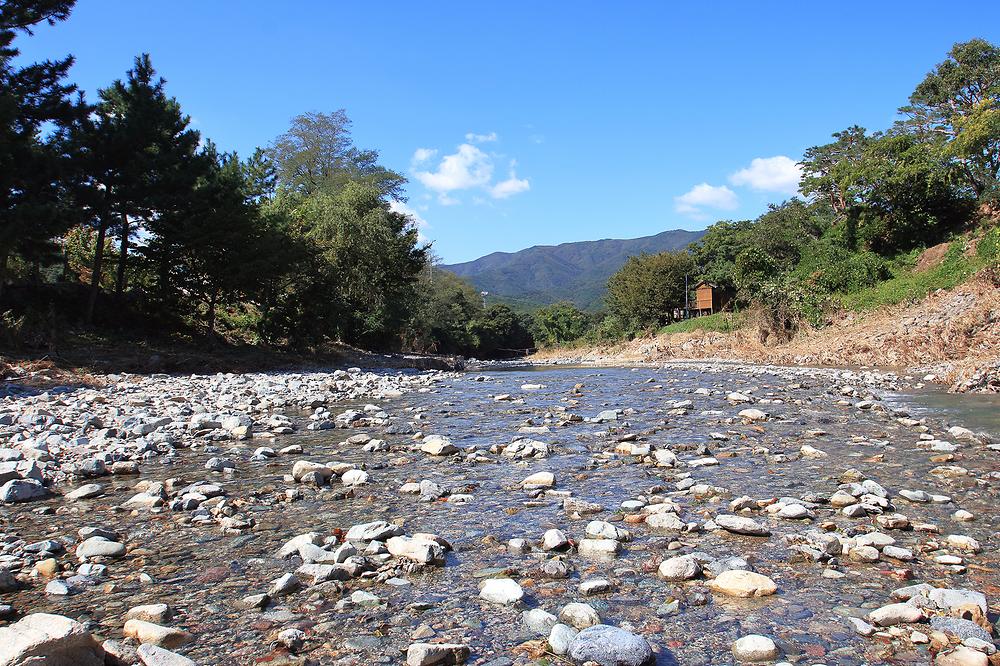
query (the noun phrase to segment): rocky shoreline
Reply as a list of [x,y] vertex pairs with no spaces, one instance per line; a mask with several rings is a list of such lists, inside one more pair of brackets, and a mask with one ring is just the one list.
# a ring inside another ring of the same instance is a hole
[[0,665],[24,664],[408,664],[649,666],[653,664],[928,662],[949,666],[997,663],[990,592],[1000,584],[996,561],[997,437],[933,419],[917,419],[884,399],[923,380],[887,372],[759,366],[727,362],[675,362],[631,369],[455,372],[362,372],[103,376],[100,388],[8,389],[0,407],[0,619]]

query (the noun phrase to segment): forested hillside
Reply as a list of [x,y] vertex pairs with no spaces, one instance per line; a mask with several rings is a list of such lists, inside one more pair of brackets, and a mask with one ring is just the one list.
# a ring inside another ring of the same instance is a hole
[[602,307],[608,278],[623,265],[629,256],[681,250],[702,237],[703,231],[670,230],[652,236],[630,239],[611,239],[566,243],[553,246],[536,246],[512,253],[496,252],[469,262],[442,266],[467,279],[478,289],[488,291],[492,297],[499,298],[525,306],[547,305],[560,301],[567,301],[588,311]]

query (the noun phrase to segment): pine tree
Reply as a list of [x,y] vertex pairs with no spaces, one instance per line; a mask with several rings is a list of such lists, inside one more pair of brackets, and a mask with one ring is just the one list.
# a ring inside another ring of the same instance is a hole
[[67,227],[70,219],[66,206],[65,185],[69,164],[64,142],[66,130],[84,115],[83,103],[73,98],[76,86],[63,82],[73,62],[73,57],[16,67],[13,60],[20,54],[14,43],[18,33],[31,34],[31,28],[41,22],[54,23],[66,18],[74,4],[73,0],[35,2],[8,0],[0,5],[0,294],[7,279],[8,261],[15,252],[37,266],[51,256],[53,249],[51,240]]
[[[186,206],[199,173],[196,155],[200,134],[189,128],[189,118],[182,113],[178,102],[165,94],[165,80],[157,76],[147,53],[136,57],[133,69],[129,70],[125,81],[119,80],[99,92],[100,101],[77,137],[76,145],[85,174],[85,191],[82,195],[98,233],[87,319],[91,321],[103,267],[103,239],[110,233],[119,239],[120,248],[116,279],[116,293],[120,295],[125,291],[131,239],[141,227],[154,231],[160,217]],[[161,266],[161,275],[169,270],[169,266]]]

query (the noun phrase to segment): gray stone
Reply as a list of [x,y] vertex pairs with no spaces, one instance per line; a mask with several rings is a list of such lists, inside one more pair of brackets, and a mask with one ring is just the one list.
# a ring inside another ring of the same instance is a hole
[[689,555],[670,558],[665,560],[659,565],[658,572],[659,576],[667,581],[683,581],[690,580],[698,576],[701,570],[699,563]]
[[582,629],[594,626],[600,623],[600,619],[596,610],[588,604],[574,602],[566,605],[559,613],[559,619],[563,622],[577,629]]
[[351,526],[345,537],[347,541],[360,541],[364,542],[373,541],[385,541],[391,537],[401,535],[403,532],[402,528],[384,521],[376,521],[368,523]]
[[9,503],[15,503],[24,502],[44,497],[48,495],[48,491],[45,486],[36,480],[28,479],[13,479],[0,486],[0,502]]
[[102,495],[104,491],[104,487],[101,484],[93,483],[81,486],[70,492],[65,495],[66,499],[71,500],[75,500],[90,499]]
[[122,557],[126,552],[126,546],[121,543],[109,540],[103,537],[95,536],[87,539],[79,544],[76,549],[76,555],[81,561],[96,557]]
[[596,625],[580,631],[571,644],[568,655],[576,663],[594,662],[600,666],[652,666],[655,662],[655,657],[647,641],[642,637],[619,628],[607,625]]
[[871,623],[877,626],[884,627],[893,626],[899,624],[917,623],[925,618],[924,613],[920,608],[906,603],[897,603],[881,607],[869,613],[868,618]]
[[985,615],[987,611],[987,604],[985,595],[979,592],[972,590],[949,588],[940,588],[931,590],[928,594],[928,598],[939,608],[943,610],[948,610],[952,608],[968,605],[978,605]]
[[955,636],[963,640],[970,638],[977,638],[986,641],[992,642],[992,637],[987,631],[972,621],[958,618],[944,617],[935,616],[930,619],[930,625],[932,629],[943,632],[949,635]]
[[765,526],[750,518],[728,514],[724,514],[715,517],[714,521],[716,525],[732,533],[753,536],[766,536],[770,535],[770,530]]
[[464,664],[470,655],[470,650],[468,646],[458,644],[438,643],[414,643],[407,648],[406,666],[447,666]]

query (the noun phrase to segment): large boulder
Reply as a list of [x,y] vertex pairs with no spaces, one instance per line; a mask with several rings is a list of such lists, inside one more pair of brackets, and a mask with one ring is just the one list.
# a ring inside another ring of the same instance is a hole
[[613,626],[599,624],[582,630],[573,640],[570,646],[568,655],[576,665],[588,662],[593,662],[602,666],[654,666],[655,657],[648,642],[640,636]]
[[15,503],[24,502],[44,497],[48,495],[48,489],[38,481],[33,479],[12,479],[0,486],[0,502],[7,503]]
[[34,613],[26,616],[14,624],[0,628],[0,666],[103,666],[105,651],[98,642],[79,622],[63,616],[44,613]]

